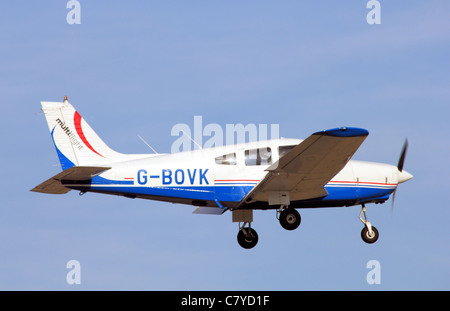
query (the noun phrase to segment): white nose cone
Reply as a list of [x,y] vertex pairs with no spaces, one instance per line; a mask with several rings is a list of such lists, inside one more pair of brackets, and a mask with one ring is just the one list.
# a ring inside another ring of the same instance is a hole
[[412,177],[413,179],[413,175],[404,170],[400,172],[399,171],[398,178],[398,182],[399,184],[407,181],[411,179]]

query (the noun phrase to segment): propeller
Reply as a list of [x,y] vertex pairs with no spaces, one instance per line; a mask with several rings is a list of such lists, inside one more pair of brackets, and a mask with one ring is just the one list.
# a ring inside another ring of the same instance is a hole
[[397,167],[400,173],[401,172],[403,171],[404,161],[406,156],[408,145],[408,141],[406,138],[405,140],[400,157],[398,163]]
[[[408,142],[407,138],[406,138],[401,152],[397,166],[398,171],[399,175],[399,179],[398,183],[403,182],[401,181],[400,180],[400,176],[403,172],[403,168],[407,151],[408,147]],[[391,212],[391,216],[392,214],[394,209],[394,205],[396,193],[398,185],[397,186],[394,191],[392,197]],[[405,171],[404,175],[406,180],[405,181],[411,178],[413,176],[411,175]]]
[[393,193],[392,196],[391,207],[390,212],[391,216],[393,215],[394,205],[395,199],[397,188],[396,188]]

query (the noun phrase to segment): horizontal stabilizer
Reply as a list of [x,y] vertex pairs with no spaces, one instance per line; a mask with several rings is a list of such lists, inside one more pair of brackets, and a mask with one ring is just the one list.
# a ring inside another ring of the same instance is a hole
[[88,180],[97,175],[105,171],[110,169],[111,167],[82,166],[81,166],[74,166],[54,176],[29,191],[44,193],[55,194],[63,194],[69,192],[71,189],[64,186],[61,181],[77,181]]

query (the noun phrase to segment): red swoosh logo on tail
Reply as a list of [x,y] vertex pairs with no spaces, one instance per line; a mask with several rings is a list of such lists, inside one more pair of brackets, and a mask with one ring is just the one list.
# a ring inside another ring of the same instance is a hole
[[81,122],[82,118],[78,112],[76,111],[75,110],[74,119],[74,123],[76,131],[80,138],[87,147],[92,151],[98,155],[102,157],[104,157],[95,150],[90,144],[87,140],[84,134],[81,126]]

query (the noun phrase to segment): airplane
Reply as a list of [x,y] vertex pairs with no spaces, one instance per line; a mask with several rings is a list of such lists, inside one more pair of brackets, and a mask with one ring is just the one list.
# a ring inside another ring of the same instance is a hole
[[296,209],[311,208],[361,206],[359,218],[364,225],[360,235],[364,242],[371,244],[378,240],[379,232],[367,219],[365,204],[371,203],[385,203],[393,193],[393,200],[398,185],[414,177],[403,169],[408,144],[406,139],[397,166],[388,164],[353,160],[349,160],[369,134],[365,129],[353,127],[342,127],[316,132],[304,140],[283,138],[229,145],[165,154],[121,154],[109,148],[74,108],[65,96],[63,102],[41,102],[42,107],[62,169],[59,173],[35,187],[31,191],[52,194],[63,194],[73,190],[80,191],[80,195],[89,192],[169,202],[195,206],[194,214],[222,214],[227,211],[232,212],[232,222],[240,223],[237,239],[240,246],[247,250],[252,248],[258,243],[258,235],[252,226],[254,210],[274,210],[283,229],[290,230],[298,229],[302,218]]

